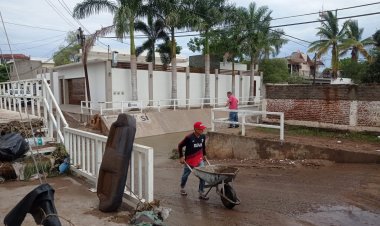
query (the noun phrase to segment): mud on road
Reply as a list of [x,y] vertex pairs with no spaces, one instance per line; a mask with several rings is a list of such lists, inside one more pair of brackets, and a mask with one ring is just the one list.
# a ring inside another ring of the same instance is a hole
[[197,191],[198,179],[191,174],[186,188],[188,193],[188,197],[182,197],[179,193],[179,180],[182,173],[182,167],[177,160],[168,159],[172,150],[186,133],[177,133],[159,136],[137,139],[137,143],[153,147],[155,151],[155,198],[160,199],[163,206],[172,208],[172,212],[166,222],[169,225],[195,225],[199,226],[222,225],[350,225],[379,225],[380,219],[380,164],[336,164],[332,162],[317,160],[301,160],[297,161],[287,160],[229,160],[211,161],[212,164],[232,165],[240,168],[234,184],[235,189],[242,203],[231,210],[225,209],[219,197],[214,190],[210,192],[210,198],[207,202],[199,200]]

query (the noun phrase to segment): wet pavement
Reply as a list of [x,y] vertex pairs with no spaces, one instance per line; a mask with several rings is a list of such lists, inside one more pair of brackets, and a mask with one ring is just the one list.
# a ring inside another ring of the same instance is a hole
[[182,167],[177,160],[168,159],[178,142],[188,133],[176,133],[158,136],[137,139],[136,143],[152,146],[155,151],[155,198],[160,199],[162,205],[173,209],[166,223],[170,225],[208,225],[336,225],[346,225],[350,226],[365,225],[379,225],[380,219],[380,164],[339,164],[323,162],[316,164],[302,165],[288,164],[267,164],[267,161],[247,161],[243,163],[237,160],[211,161],[212,164],[232,165],[240,169],[234,184],[235,190],[242,203],[231,210],[225,208],[215,190],[210,191],[210,201],[199,201],[197,192],[198,180],[195,176],[190,175],[187,187],[188,197],[182,197],[179,193],[179,181],[182,171]]
[[[188,193],[188,197],[182,197],[179,193],[179,182],[183,167],[178,161],[169,159],[173,150],[177,144],[187,133],[176,133],[160,136],[149,137],[136,139],[136,143],[147,145],[153,147],[155,151],[155,172],[154,183],[155,198],[161,200],[161,205],[173,209],[165,223],[170,226],[257,225],[339,225],[358,226],[379,225],[380,219],[380,164],[337,164],[325,161],[304,162],[260,160],[211,160],[212,164],[230,165],[239,168],[239,172],[234,183],[235,190],[241,201],[241,205],[236,206],[231,210],[225,208],[215,190],[210,191],[210,198],[207,202],[199,200],[197,192],[198,180],[195,176],[191,175],[186,188]],[[77,178],[65,177],[55,177],[47,180],[56,189],[55,202],[59,215],[69,220],[77,226],[96,225],[127,225],[129,211],[124,205],[118,213],[102,213],[97,209],[98,201],[96,194],[89,191],[89,185]],[[16,204],[20,200],[37,185],[37,181],[31,182],[7,182],[0,185],[0,217],[1,221],[5,216]],[[23,225],[35,225],[32,218],[29,214]],[[70,225],[62,220],[63,225]]]

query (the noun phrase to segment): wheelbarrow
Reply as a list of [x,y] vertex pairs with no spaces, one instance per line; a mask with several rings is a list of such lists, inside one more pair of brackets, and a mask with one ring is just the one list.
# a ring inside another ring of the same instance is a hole
[[237,196],[232,184],[232,183],[238,172],[238,168],[225,166],[221,165],[211,165],[206,159],[208,165],[201,167],[196,167],[192,168],[186,163],[187,166],[195,176],[205,181],[206,183],[205,188],[209,188],[205,195],[206,197],[211,190],[214,186],[216,188],[216,192],[221,198],[222,203],[226,208],[231,209],[236,205],[240,205],[240,201]]

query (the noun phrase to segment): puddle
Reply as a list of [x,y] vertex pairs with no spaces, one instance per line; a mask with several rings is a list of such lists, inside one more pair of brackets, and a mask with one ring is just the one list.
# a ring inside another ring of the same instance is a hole
[[302,220],[317,225],[325,225],[336,226],[340,225],[351,226],[372,226],[379,225],[380,219],[380,215],[367,211],[365,211],[357,207],[353,206],[322,206],[315,210],[315,211],[304,214],[298,217]]

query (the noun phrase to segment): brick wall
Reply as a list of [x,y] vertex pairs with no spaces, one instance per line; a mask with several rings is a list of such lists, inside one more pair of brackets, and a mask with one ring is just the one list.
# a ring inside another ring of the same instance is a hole
[[380,85],[266,85],[266,111],[284,112],[286,121],[292,120],[293,121],[304,122],[307,126],[309,122],[331,124],[331,128],[335,125],[345,125],[351,127],[376,127],[380,128]]

